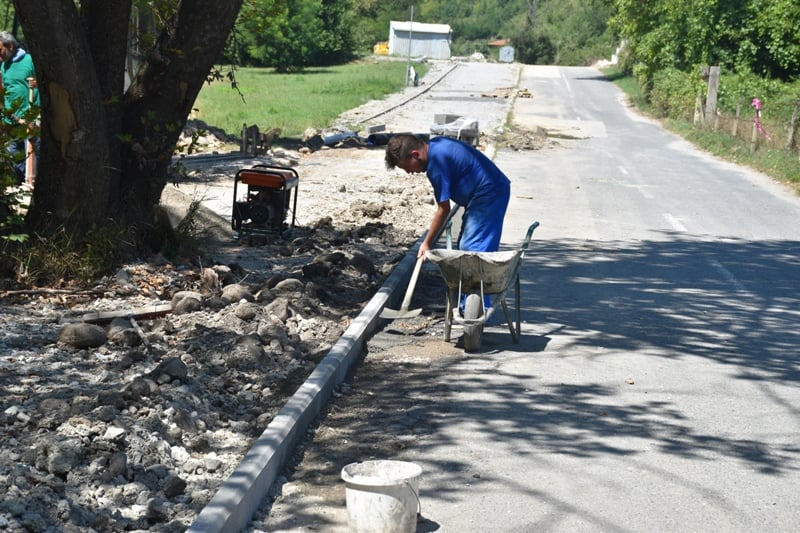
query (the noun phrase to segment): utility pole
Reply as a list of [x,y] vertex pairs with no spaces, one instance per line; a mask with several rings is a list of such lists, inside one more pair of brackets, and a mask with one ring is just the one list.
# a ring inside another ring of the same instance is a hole
[[408,86],[409,82],[410,75],[411,52],[412,48],[413,26],[413,20],[414,6],[412,5],[410,9],[409,36],[408,34],[408,50],[407,67],[405,73],[405,86]]

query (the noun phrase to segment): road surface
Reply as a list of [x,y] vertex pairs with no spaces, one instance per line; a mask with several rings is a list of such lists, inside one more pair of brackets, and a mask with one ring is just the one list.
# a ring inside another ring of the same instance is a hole
[[[500,150],[494,158],[512,179],[512,196],[504,232],[504,247],[515,248],[533,219],[541,222],[522,267],[523,339],[514,345],[504,325],[485,329],[482,350],[430,374],[443,397],[422,410],[436,429],[408,440],[394,458],[421,464],[420,502],[424,517],[417,531],[469,532],[684,531],[795,531],[800,520],[796,494],[800,481],[800,366],[798,362],[800,303],[800,243],[796,226],[800,214],[797,196],[760,174],[710,157],[628,109],[621,92],[594,69],[524,66],[517,83],[535,96],[514,101],[511,117],[524,128],[546,127],[557,144],[535,151]],[[296,509],[297,520],[282,522],[283,531],[344,530],[342,508],[321,513],[316,509]],[[429,340],[426,349],[448,351],[440,339]],[[471,81],[497,85],[474,71]],[[280,514],[292,516],[285,503]]]

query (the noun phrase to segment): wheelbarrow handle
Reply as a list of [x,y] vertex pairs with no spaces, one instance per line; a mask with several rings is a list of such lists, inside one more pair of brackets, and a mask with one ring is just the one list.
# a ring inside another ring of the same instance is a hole
[[527,231],[525,239],[521,247],[523,251],[527,250],[530,240],[534,231],[540,224],[538,221],[534,221],[529,227]]

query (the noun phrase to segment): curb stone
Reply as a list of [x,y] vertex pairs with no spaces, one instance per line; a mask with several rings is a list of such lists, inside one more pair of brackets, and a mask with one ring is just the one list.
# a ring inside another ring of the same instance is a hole
[[238,466],[196,518],[186,533],[232,533],[240,531],[250,523],[252,517],[268,496],[275,479],[279,475],[297,444],[301,442],[307,429],[319,415],[331,396],[335,387],[344,380],[357,361],[368,339],[385,321],[379,316],[384,306],[396,306],[399,302],[403,287],[409,282],[421,238],[398,264],[380,288],[305,382],[289,400],[255,442]]

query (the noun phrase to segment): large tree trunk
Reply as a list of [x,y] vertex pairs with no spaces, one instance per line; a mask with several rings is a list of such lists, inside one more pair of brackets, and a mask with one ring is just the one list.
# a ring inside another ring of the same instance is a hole
[[243,0],[181,0],[174,14],[166,20],[152,50],[141,64],[136,76],[124,95],[124,74],[132,0],[83,0],[79,13],[73,0],[14,1],[36,67],[42,105],[42,142],[39,173],[28,221],[37,230],[59,227],[78,233],[111,220],[141,230],[151,223],[154,206],[158,204],[170,168],[172,152],[196,98],[214,62],[218,57],[234,24]]
[[88,227],[93,222],[103,220],[109,200],[110,181],[109,174],[111,157],[108,140],[111,133],[106,122],[106,112],[96,69],[86,36],[74,3],[70,0],[44,0],[37,2],[15,0],[15,6],[25,32],[27,45],[34,58],[42,107],[41,152],[33,204],[29,214],[35,230],[63,226]]

